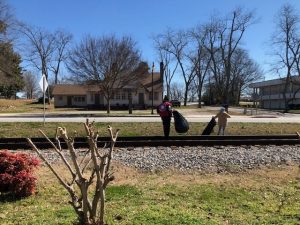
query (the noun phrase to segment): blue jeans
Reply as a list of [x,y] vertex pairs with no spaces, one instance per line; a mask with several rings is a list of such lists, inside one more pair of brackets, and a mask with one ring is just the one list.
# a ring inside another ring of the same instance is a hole
[[218,135],[224,135],[225,133],[225,126],[219,126]]

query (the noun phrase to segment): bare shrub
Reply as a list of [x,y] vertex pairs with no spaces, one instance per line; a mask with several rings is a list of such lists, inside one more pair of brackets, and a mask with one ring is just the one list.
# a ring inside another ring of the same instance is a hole
[[[110,171],[111,160],[112,158],[114,146],[118,135],[118,129],[114,134],[112,129],[109,125],[108,130],[111,138],[106,149],[106,145],[102,148],[98,148],[97,144],[98,134],[95,130],[94,124],[87,120],[84,126],[86,131],[89,148],[84,157],[82,159],[78,155],[78,151],[74,147],[74,137],[69,137],[66,128],[58,127],[56,135],[56,144],[54,143],[40,130],[43,136],[50,142],[54,149],[60,157],[70,173],[72,178],[67,183],[65,177],[57,172],[51,164],[42,154],[40,150],[33,143],[30,138],[26,139],[33,149],[51,170],[69,194],[71,199],[69,203],[71,204],[77,214],[81,224],[95,224],[104,225],[105,203],[105,190],[109,182],[115,178]],[[71,159],[67,159],[62,153],[61,144],[59,138],[61,138],[66,142]]]

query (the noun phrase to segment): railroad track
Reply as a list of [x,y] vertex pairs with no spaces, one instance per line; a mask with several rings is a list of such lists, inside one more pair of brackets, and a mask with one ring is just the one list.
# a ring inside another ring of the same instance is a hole
[[[202,135],[194,136],[171,136],[168,140],[161,136],[148,136],[126,137],[118,137],[115,147],[139,147],[148,146],[152,147],[159,146],[220,146],[231,145],[235,146],[246,145],[296,145],[300,144],[300,137],[298,133],[297,134],[285,135],[264,135],[238,136],[200,136]],[[31,149],[30,145],[27,143],[26,138],[0,138],[0,149],[7,149],[11,150],[22,149]],[[37,147],[41,149],[45,149],[52,148],[51,144],[44,138],[32,138],[33,143],[35,143]],[[88,145],[85,137],[76,137],[74,146],[77,148],[84,148],[88,147]],[[98,137],[98,146],[104,146],[104,143],[109,142],[109,137]],[[66,148],[66,143],[61,139],[61,144],[62,148]],[[49,138],[54,142],[54,139]]]

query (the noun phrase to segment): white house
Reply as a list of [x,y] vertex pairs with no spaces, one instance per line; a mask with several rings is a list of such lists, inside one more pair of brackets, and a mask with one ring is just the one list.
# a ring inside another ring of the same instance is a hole
[[[255,101],[258,101],[261,108],[270,109],[285,109],[284,93],[286,81],[286,78],[280,78],[266,81],[258,82],[250,84],[250,88],[253,88],[253,96]],[[291,108],[300,107],[300,76],[292,76],[291,81],[288,85],[286,93],[286,97],[288,100],[288,104]]]
[[[153,84],[152,81],[152,73],[144,74],[140,79],[129,84],[120,89],[116,89],[113,91],[114,93],[110,100],[111,108],[121,109],[122,108],[128,108],[130,101],[130,97],[132,100],[132,104],[133,108],[137,108],[141,109],[148,108],[152,106],[152,83],[153,85],[153,106],[157,106],[162,102],[163,96],[163,72],[161,67],[161,73],[153,73]],[[54,107],[72,107],[95,108],[103,109],[106,108],[107,102],[103,94],[100,89],[98,85],[81,85],[63,84],[59,84],[54,86],[52,94],[54,97]]]

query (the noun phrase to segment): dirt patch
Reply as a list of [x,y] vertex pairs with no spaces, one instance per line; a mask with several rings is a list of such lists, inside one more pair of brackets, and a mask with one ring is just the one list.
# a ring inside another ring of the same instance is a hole
[[263,168],[251,170],[245,172],[229,173],[216,173],[204,174],[197,171],[186,173],[174,170],[147,173],[138,171],[136,169],[115,164],[115,173],[116,179],[113,183],[118,184],[125,184],[142,186],[153,185],[161,185],[170,184],[184,186],[191,184],[197,184],[232,185],[247,188],[262,187],[272,185],[280,185],[296,179],[300,179],[300,171],[298,165],[279,166],[275,167]]
[[[223,173],[219,174],[217,173],[205,174],[197,172],[197,171],[186,173],[174,170],[155,172],[141,172],[134,168],[124,166],[115,162],[111,165],[116,179],[111,184],[118,185],[147,186],[162,186],[167,184],[171,185],[186,186],[190,184],[197,185],[211,184],[220,186],[223,185],[236,186],[246,188],[263,188],[271,185],[274,186],[280,185],[291,181],[300,179],[300,171],[298,165],[281,166],[268,168],[263,168],[235,173]],[[52,183],[58,183],[57,179],[47,167],[43,166],[37,171],[38,181],[41,185]],[[68,171],[61,165],[56,165],[55,168],[59,173],[64,175],[69,180]]]

